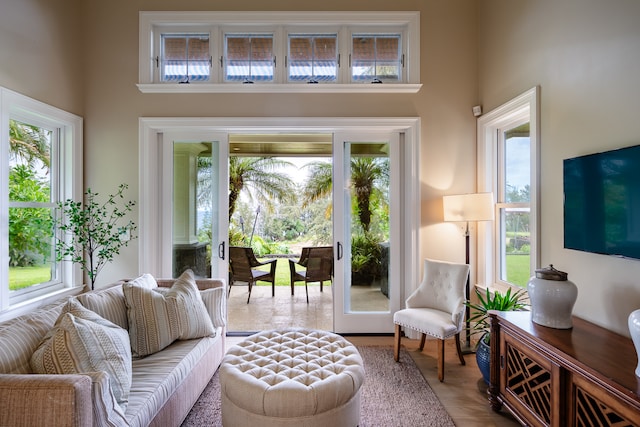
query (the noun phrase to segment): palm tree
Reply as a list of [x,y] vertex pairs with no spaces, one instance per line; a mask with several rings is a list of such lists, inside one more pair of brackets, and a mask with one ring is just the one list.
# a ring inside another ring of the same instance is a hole
[[295,184],[289,176],[277,170],[283,167],[294,165],[290,162],[275,158],[261,157],[229,157],[229,221],[235,211],[240,194],[244,190],[251,201],[256,200],[260,206],[266,207],[269,211],[273,209],[272,201],[287,202],[295,200]]
[[10,155],[13,160],[19,161],[22,160],[29,166],[33,166],[35,161],[39,160],[48,169],[50,165],[50,152],[49,143],[45,129],[11,120],[10,119],[9,126]]
[[[371,204],[374,194],[383,195],[388,187],[389,173],[388,159],[377,157],[353,157],[351,161],[351,181],[356,200],[359,221],[365,231],[369,231],[372,213]],[[305,166],[311,169],[309,179],[306,184],[303,192],[304,196],[303,208],[314,201],[330,196],[332,189],[332,164],[327,162],[312,162]]]

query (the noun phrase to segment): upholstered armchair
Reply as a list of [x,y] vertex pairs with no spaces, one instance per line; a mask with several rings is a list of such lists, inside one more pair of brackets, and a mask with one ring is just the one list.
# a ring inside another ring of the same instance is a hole
[[406,309],[397,311],[394,315],[395,332],[394,347],[394,360],[398,362],[402,328],[409,328],[421,333],[419,350],[423,350],[427,334],[437,339],[438,379],[442,382],[444,378],[444,340],[451,337],[455,337],[457,351],[461,365],[465,364],[460,345],[459,334],[464,327],[465,299],[465,286],[469,271],[469,265],[425,259],[423,279],[419,286],[406,300]]

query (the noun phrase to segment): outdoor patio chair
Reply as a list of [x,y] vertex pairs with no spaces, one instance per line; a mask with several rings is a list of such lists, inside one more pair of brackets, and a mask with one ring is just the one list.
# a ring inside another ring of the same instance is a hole
[[[249,292],[247,300],[247,304],[249,303],[253,285],[258,281],[270,282],[272,286],[272,297],[275,296],[275,276],[277,260],[270,260],[263,262],[257,260],[251,247],[235,247],[231,246],[229,249],[229,255],[230,275],[228,296],[230,295],[231,287],[238,282],[244,282],[248,284]],[[260,270],[255,267],[270,265],[269,271]]]
[[[331,281],[333,276],[333,246],[323,246],[321,247],[306,247],[302,248],[300,259],[297,261],[289,260],[290,273],[291,295],[294,296],[294,288],[295,282],[304,281],[306,294],[307,303],[309,302],[308,291],[308,282],[319,282],[321,293],[323,290],[323,285],[324,281]],[[306,268],[303,270],[296,270],[296,264]]]

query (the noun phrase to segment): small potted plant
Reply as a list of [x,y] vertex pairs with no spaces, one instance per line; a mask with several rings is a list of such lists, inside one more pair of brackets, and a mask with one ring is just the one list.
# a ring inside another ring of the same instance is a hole
[[505,311],[516,311],[525,309],[528,296],[525,289],[520,289],[512,293],[511,287],[503,294],[498,291],[491,292],[488,288],[484,296],[476,287],[475,291],[479,303],[473,303],[467,300],[464,304],[473,310],[469,320],[470,327],[467,332],[472,335],[480,335],[476,350],[476,359],[484,380],[488,385],[489,381],[490,365],[490,326],[488,312],[490,310]]
[[121,184],[115,194],[111,194],[104,203],[100,203],[95,199],[99,196],[88,188],[84,194],[85,198],[84,205],[71,199],[58,203],[59,214],[54,222],[58,231],[56,245],[58,261],[67,260],[79,264],[89,278],[91,290],[93,290],[97,276],[106,263],[112,261],[115,255],[119,254],[122,247],[128,245],[129,241],[136,238],[134,232],[137,228],[134,222],[129,221],[123,225],[119,224],[135,205],[133,201],[124,202],[119,206],[121,199],[124,199],[123,192],[129,187],[125,184]]

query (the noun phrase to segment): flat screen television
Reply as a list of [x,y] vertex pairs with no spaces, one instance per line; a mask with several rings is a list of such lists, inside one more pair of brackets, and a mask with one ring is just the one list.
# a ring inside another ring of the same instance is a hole
[[567,159],[563,161],[564,195],[564,248],[630,258],[640,259],[640,145]]

